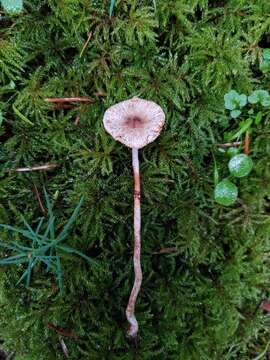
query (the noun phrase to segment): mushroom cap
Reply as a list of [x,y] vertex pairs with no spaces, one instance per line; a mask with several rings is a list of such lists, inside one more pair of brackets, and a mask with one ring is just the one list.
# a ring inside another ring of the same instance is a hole
[[133,98],[117,103],[106,110],[103,119],[103,123],[106,130],[113,138],[131,148],[141,148],[153,141],[158,137],[165,122],[165,115],[161,107],[152,101],[142,99],[134,96]]

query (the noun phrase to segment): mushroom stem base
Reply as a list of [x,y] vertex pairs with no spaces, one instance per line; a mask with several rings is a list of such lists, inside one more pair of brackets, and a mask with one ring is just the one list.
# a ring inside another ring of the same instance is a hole
[[138,149],[132,148],[132,161],[134,177],[134,253],[133,258],[135,277],[134,284],[130,295],[128,304],[126,310],[126,316],[129,323],[129,328],[127,332],[127,337],[134,339],[137,337],[138,329],[138,323],[135,316],[135,310],[136,300],[141,287],[142,279],[142,274],[140,258],[141,248],[141,216],[140,193],[140,179],[139,164]]

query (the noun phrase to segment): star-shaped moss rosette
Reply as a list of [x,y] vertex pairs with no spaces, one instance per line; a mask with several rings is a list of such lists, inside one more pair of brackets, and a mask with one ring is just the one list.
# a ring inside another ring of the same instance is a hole
[[132,160],[134,179],[134,254],[133,258],[135,277],[134,283],[126,310],[126,316],[129,323],[129,328],[127,334],[129,338],[134,339],[137,337],[138,329],[138,323],[135,316],[135,307],[136,301],[142,282],[142,273],[140,260],[141,246],[141,226],[140,185],[139,159],[138,154],[139,149],[154,141],[159,135],[163,127],[165,120],[165,115],[161,107],[152,101],[141,99],[137,97],[133,97],[132,99],[121,102],[110,107],[104,114],[103,123],[106,130],[114,139],[119,141],[128,147],[132,149]]

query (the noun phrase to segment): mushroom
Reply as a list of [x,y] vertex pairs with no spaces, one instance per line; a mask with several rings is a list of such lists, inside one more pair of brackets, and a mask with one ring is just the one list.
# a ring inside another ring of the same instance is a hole
[[134,284],[131,292],[126,310],[126,316],[129,323],[129,328],[127,332],[127,336],[132,339],[136,339],[138,331],[138,323],[135,316],[135,307],[136,301],[142,282],[142,274],[140,258],[141,248],[141,220],[140,189],[140,182],[139,161],[138,150],[156,139],[160,133],[165,121],[165,115],[161,107],[152,101],[145,100],[134,96],[132,99],[126,100],[116,104],[107,109],[103,118],[103,123],[107,132],[115,139],[132,149],[132,162],[134,178],[134,253],[133,258],[135,277]]

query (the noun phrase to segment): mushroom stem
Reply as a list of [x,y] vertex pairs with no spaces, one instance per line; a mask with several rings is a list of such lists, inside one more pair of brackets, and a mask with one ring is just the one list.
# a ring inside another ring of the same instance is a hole
[[135,277],[134,284],[130,295],[128,304],[126,310],[126,316],[129,323],[129,328],[127,332],[127,337],[134,339],[137,337],[138,329],[138,323],[135,316],[135,306],[137,297],[140,290],[141,285],[142,281],[142,274],[140,258],[141,248],[141,217],[140,194],[140,178],[139,165],[138,148],[132,148],[132,162],[134,177],[134,253],[133,257]]

